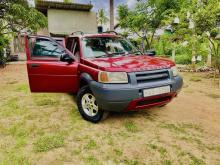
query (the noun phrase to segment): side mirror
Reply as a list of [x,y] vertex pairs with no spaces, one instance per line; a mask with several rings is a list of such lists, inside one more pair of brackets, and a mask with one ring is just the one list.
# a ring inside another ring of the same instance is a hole
[[74,60],[69,54],[65,53],[60,56],[60,61],[65,62],[72,63]]
[[149,56],[155,56],[156,55],[156,51],[154,50],[147,50],[145,54]]

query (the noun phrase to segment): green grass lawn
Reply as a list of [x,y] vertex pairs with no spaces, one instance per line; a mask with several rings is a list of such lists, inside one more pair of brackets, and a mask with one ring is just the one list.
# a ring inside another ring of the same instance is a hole
[[[175,164],[189,164],[193,165],[212,164],[220,164],[220,144],[219,135],[220,127],[219,118],[220,112],[216,104],[220,105],[219,94],[219,89],[207,89],[204,78],[198,77],[203,81],[191,81],[191,75],[184,75],[185,79],[185,83],[189,86],[184,88],[181,95],[170,104],[165,107],[152,109],[139,112],[120,114],[113,113],[104,121],[98,124],[92,124],[83,120],[77,110],[74,100],[74,96],[66,94],[60,94],[30,93],[27,78],[26,71],[24,66],[9,66],[4,71],[0,70],[0,140],[0,164],[10,165],[25,164],[86,164],[126,164],[130,165],[143,164],[162,164],[166,165]],[[192,100],[199,97],[201,102],[198,103]]]

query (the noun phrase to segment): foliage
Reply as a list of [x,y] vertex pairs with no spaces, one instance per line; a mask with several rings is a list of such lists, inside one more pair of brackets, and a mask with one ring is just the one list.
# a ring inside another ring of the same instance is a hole
[[4,0],[0,2],[0,11],[1,9],[0,18],[0,36],[1,36],[5,34],[18,33],[22,30],[30,30],[34,32],[35,32],[41,28],[46,27],[47,25],[47,21],[46,17],[35,9],[33,8],[29,8],[27,4],[24,0],[14,0],[16,1],[8,0]]
[[36,10],[36,9],[28,7],[27,1],[23,0],[1,0],[0,3],[0,60],[3,60],[4,50],[7,46],[9,42],[9,36],[11,36],[15,35],[23,30],[28,31],[35,32],[41,28],[46,27],[47,25],[47,20],[45,16],[41,13]]
[[[199,5],[201,6],[200,8],[195,15],[195,25],[196,33],[201,36],[203,35],[203,37],[208,36],[208,39],[211,45],[210,44],[210,48],[212,52],[213,65],[216,69],[220,70],[220,54],[219,47],[220,43],[216,37],[220,30],[218,27],[218,26],[220,19],[220,8],[219,1],[217,0],[209,0],[205,1],[201,1],[203,2]],[[211,33],[210,34],[210,36],[203,34],[207,32]]]
[[172,43],[170,39],[170,35],[165,33],[165,34],[162,35],[155,40],[154,39],[153,46],[156,51],[158,55],[164,55],[169,57],[170,55],[171,57],[172,51]]
[[1,55],[4,49],[9,43],[9,39],[6,37],[0,37],[0,58],[1,56]]
[[149,0],[150,1],[141,2],[137,3],[137,4],[135,8],[136,9],[130,10],[127,5],[120,5],[118,8],[118,18],[119,24],[121,28],[129,31],[135,34],[139,37],[142,38],[142,47],[144,50],[144,41],[146,41],[147,45],[147,49],[151,49],[152,43],[156,30],[162,26],[166,15],[174,11],[178,11],[180,8],[180,2],[176,0],[161,0],[157,1]]
[[[176,49],[176,62],[183,64],[190,64],[192,56],[196,56],[201,55],[203,60],[205,60],[207,56],[209,48],[212,54],[212,62],[214,67],[220,70],[220,54],[219,50],[220,46],[219,36],[220,32],[219,24],[220,20],[220,5],[218,0],[197,0],[183,1],[171,0],[173,1],[165,0],[160,0],[156,1],[150,0],[149,1],[139,2],[134,9],[129,9],[127,5],[122,5],[118,7],[118,19],[120,27],[126,31],[134,34],[141,40],[142,48],[145,48],[145,43],[147,49],[152,49],[153,46],[154,50],[155,48],[158,55],[163,55],[170,57],[173,49]],[[155,33],[157,29],[165,29],[165,33],[161,36],[155,38]],[[175,24],[174,19],[179,17],[180,23]],[[169,27],[171,27],[169,33],[166,33],[166,29]],[[207,32],[211,35],[208,38]],[[185,47],[182,43],[186,43]]]
[[1,37],[0,38],[0,62],[2,62],[6,60],[6,57],[4,56],[5,54],[5,49],[9,43],[9,39],[7,37],[3,36]]
[[[219,4],[217,0],[204,0],[200,1],[194,0],[189,1],[184,1],[180,3],[181,7],[179,12],[171,12],[166,15],[163,21],[164,25],[168,25],[172,27],[172,34],[166,38],[167,37],[161,37],[154,45],[157,50],[161,53],[170,55],[170,53],[163,50],[164,46],[163,44],[165,39],[166,49],[172,49],[176,45],[177,50],[176,51],[176,57],[177,63],[183,63],[181,64],[189,63],[192,56],[201,55],[203,60],[207,57],[208,51],[211,48],[213,59],[213,63],[215,66],[219,66],[219,63],[216,64],[216,60],[219,56],[217,50],[218,44],[215,38],[219,32],[218,26],[220,18],[220,6],[215,4]],[[176,16],[180,19],[180,24],[174,24],[173,21]],[[189,43],[184,48],[182,45],[185,42]],[[211,33],[210,37],[207,37],[207,32]],[[211,42],[211,47],[209,46],[209,42]]]
[[177,55],[175,59],[175,62],[178,64],[190,64],[191,62],[191,56],[190,56],[187,54],[180,54],[182,55]]
[[219,4],[219,1],[217,0],[208,0],[201,2],[201,3],[198,8],[198,9],[194,15],[195,26],[196,32],[197,34],[201,34],[208,31],[210,32],[211,31],[215,28],[220,18],[220,8],[218,4]]
[[64,3],[71,3],[73,1],[71,0],[63,0]]
[[98,23],[102,26],[108,22],[109,20],[105,13],[104,9],[100,9],[98,12]]

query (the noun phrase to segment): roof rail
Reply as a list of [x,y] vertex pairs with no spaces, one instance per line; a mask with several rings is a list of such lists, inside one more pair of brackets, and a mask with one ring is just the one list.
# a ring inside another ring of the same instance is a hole
[[118,35],[118,33],[114,31],[106,31],[101,33],[108,33],[110,34],[115,33],[113,34]]
[[70,34],[73,35],[79,33],[80,35],[84,35],[85,34],[81,31],[76,31]]

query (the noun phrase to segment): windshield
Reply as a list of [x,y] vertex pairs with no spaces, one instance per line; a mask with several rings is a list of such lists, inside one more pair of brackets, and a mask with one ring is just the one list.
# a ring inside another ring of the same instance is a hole
[[87,58],[91,58],[110,57],[123,56],[131,54],[137,55],[141,55],[141,52],[131,44],[131,43],[124,39],[119,37],[89,37],[85,38],[82,38],[82,42],[84,57]]

